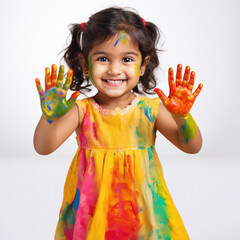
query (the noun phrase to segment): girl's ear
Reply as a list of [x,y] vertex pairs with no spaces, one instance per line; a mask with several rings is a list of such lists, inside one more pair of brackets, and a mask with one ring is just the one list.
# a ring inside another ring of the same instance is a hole
[[89,70],[88,65],[83,55],[81,54],[79,54],[79,59],[81,66],[84,76],[89,76]]
[[143,76],[145,72],[146,67],[150,60],[150,56],[146,56],[144,59],[142,64],[140,68],[140,76]]

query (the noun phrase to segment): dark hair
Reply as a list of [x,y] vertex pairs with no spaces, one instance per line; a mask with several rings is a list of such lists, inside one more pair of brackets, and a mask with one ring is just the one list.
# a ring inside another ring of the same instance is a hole
[[154,69],[159,65],[156,46],[160,37],[159,31],[156,25],[150,22],[144,21],[136,12],[114,7],[101,10],[90,17],[88,22],[85,25],[83,31],[81,28],[81,24],[72,24],[70,30],[72,37],[71,42],[65,50],[63,58],[71,69],[73,69],[73,78],[70,90],[77,90],[81,92],[87,91],[91,91],[90,87],[91,85],[89,78],[84,77],[80,63],[80,56],[82,55],[88,64],[88,54],[96,42],[101,43],[123,30],[136,42],[142,55],[143,61],[146,56],[150,56],[150,61],[147,65],[144,75],[140,77],[139,81],[142,91],[139,88],[139,84],[134,87],[133,92],[138,93],[144,93],[152,94],[152,90],[156,87],[156,81],[154,73]]

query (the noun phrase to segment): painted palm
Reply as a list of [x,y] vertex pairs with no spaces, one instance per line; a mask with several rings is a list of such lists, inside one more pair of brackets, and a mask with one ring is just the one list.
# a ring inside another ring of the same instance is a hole
[[49,123],[52,123],[55,119],[64,115],[73,105],[80,93],[76,91],[71,96],[69,100],[66,99],[66,95],[72,81],[73,71],[70,69],[63,85],[64,75],[64,66],[60,65],[58,77],[57,74],[57,66],[52,64],[52,71],[50,75],[50,69],[48,68],[45,69],[45,90],[44,92],[41,86],[40,81],[37,77],[36,82],[37,89],[39,93],[40,97],[41,108],[44,116]]
[[[182,65],[180,64],[177,66],[176,83],[174,81],[173,69],[171,67],[169,70],[169,74],[168,78],[169,82],[170,92],[168,98],[160,89],[156,88],[155,91],[158,95],[165,106],[171,113],[183,116],[187,115],[190,111],[196,98],[200,92],[202,88],[203,84],[199,84],[198,88],[192,93],[193,88],[195,79],[195,72],[190,72],[190,67],[188,66],[186,67],[183,79],[182,78]],[[190,76],[190,81],[189,79]]]

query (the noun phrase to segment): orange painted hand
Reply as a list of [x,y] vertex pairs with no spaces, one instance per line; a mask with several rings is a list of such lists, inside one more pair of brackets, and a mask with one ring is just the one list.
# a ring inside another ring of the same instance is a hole
[[165,106],[171,113],[176,114],[182,116],[186,116],[190,111],[196,98],[200,92],[202,88],[203,84],[199,84],[198,88],[192,93],[193,88],[195,79],[195,72],[190,72],[190,67],[188,66],[186,67],[183,79],[182,78],[182,65],[180,64],[177,66],[176,83],[174,81],[173,69],[169,67],[168,79],[169,81],[170,93],[168,97],[159,89],[158,88],[154,89]]
[[72,80],[73,71],[71,69],[69,70],[64,84],[63,85],[64,75],[64,66],[60,65],[58,77],[57,76],[57,66],[52,64],[52,73],[50,74],[49,68],[45,68],[45,93],[41,86],[40,81],[37,77],[36,81],[35,79],[38,92],[39,92],[42,112],[44,117],[46,118],[49,123],[51,123],[57,118],[65,114],[73,105],[80,93],[77,91],[72,94],[69,100],[66,100],[66,95],[69,88],[71,84]]

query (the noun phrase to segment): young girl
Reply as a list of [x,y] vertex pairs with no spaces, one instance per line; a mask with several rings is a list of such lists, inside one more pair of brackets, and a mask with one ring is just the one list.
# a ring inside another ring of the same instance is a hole
[[[56,64],[52,66],[52,72],[46,67],[45,91],[42,90],[39,79],[35,81],[39,92],[43,114],[36,128],[34,139],[34,145],[37,152],[41,154],[49,154],[55,150],[76,130],[78,149],[70,167],[65,184],[63,201],[56,231],[55,239],[104,240],[124,240],[189,239],[179,214],[170,195],[165,183],[161,166],[155,150],[156,129],[178,148],[187,153],[196,153],[200,150],[202,143],[201,134],[195,122],[189,112],[202,87],[201,83],[196,91],[192,93],[195,75],[187,65],[182,79],[182,66],[178,64],[175,83],[172,67],[169,71],[169,78],[170,94],[168,98],[160,89],[155,89],[163,104],[157,98],[151,99],[135,93],[150,93],[156,86],[154,71],[159,64],[156,48],[159,36],[159,31],[153,23],[147,22],[134,12],[118,8],[109,8],[92,15],[87,23],[73,25],[71,30],[72,40],[65,53],[64,58],[70,68],[63,86],[64,72],[64,67],[60,66],[58,77]],[[89,79],[97,90],[97,94],[92,97],[75,101],[81,91],[87,90],[90,85]],[[71,89],[79,91],[73,93],[70,99],[66,102],[66,95],[71,83]]]

